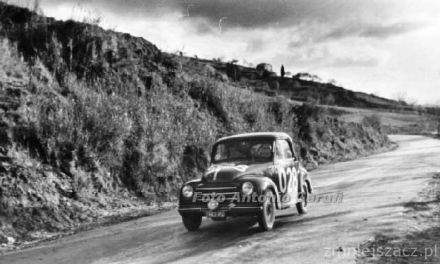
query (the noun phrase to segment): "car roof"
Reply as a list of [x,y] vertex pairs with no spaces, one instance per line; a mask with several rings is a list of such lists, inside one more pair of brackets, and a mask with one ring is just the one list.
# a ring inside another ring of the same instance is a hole
[[239,134],[231,136],[220,138],[216,143],[220,142],[232,140],[249,139],[249,138],[254,139],[290,139],[291,141],[291,137],[286,133],[280,132],[257,132],[253,133],[249,133]]

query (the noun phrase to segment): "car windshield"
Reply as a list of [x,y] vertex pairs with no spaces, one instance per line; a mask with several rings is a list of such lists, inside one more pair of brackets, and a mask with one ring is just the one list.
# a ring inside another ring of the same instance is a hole
[[269,140],[241,139],[243,140],[233,140],[224,142],[217,144],[214,148],[212,159],[213,163],[226,162],[271,162],[273,155],[273,141]]

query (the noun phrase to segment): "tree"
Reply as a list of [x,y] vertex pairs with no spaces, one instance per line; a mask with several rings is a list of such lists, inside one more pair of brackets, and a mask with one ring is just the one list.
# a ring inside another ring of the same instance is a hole
[[330,84],[334,86],[337,86],[338,84],[336,80],[334,79],[329,79],[328,82],[328,84]]
[[272,81],[268,81],[270,82],[268,83],[271,90],[279,91],[278,90],[280,89],[280,85],[278,81],[276,80],[270,80]]
[[324,99],[324,104],[329,105],[333,105],[335,103],[335,99],[333,95],[330,92]]
[[281,77],[284,77],[285,75],[285,70],[283,64],[281,67]]
[[241,74],[239,69],[237,65],[234,64],[238,61],[236,60],[232,60],[232,61],[226,64],[226,74],[234,81],[239,81],[241,77]]
[[402,105],[406,105],[407,103],[407,93],[404,91],[400,91],[396,93],[394,97],[398,102],[398,103]]

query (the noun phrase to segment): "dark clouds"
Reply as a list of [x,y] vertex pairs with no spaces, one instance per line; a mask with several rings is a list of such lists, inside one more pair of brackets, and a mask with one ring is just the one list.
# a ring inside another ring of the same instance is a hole
[[348,38],[353,38],[371,40],[382,40],[401,35],[422,29],[427,25],[419,21],[407,22],[388,22],[384,21],[378,22],[360,21],[359,19],[354,21],[352,20],[339,21],[333,24],[330,23],[314,25],[307,25],[296,28],[294,38],[287,43],[287,48],[297,48],[342,40]]
[[90,1],[84,0],[62,0],[60,1],[50,0],[45,1],[55,5],[68,2],[79,3],[79,5],[91,5],[100,9],[105,9],[122,14],[130,14],[138,16],[149,15],[166,17],[169,12],[177,12],[181,14],[185,17],[196,18],[203,18],[209,21],[212,25],[216,25],[221,17],[228,17],[228,24],[233,27],[242,27],[251,28],[279,24],[280,22],[293,15],[297,16],[299,12],[305,8],[303,1],[298,1],[298,11],[296,8],[297,4],[292,4],[297,1],[279,0],[187,0],[94,0]]
[[203,18],[210,22],[212,25],[216,25],[221,17],[228,17],[228,26],[233,27],[254,28],[267,27],[271,26],[276,27],[285,27],[292,26],[309,21],[331,22],[352,16],[356,16],[367,13],[378,15],[387,15],[375,6],[368,4],[379,0],[371,0],[367,1],[361,0],[94,0],[90,1],[82,0],[42,0],[55,5],[65,3],[78,3],[81,5],[89,5],[123,15],[126,14],[141,16],[145,15],[166,17],[167,13],[172,12],[178,12],[185,16],[197,18]]
[[411,23],[405,22],[401,23],[397,23],[386,25],[371,25],[366,27],[361,31],[360,36],[364,37],[379,38],[387,38],[395,35],[399,35],[407,33],[418,29],[424,26],[420,23],[416,22]]
[[399,22],[401,23],[380,24],[358,23],[348,23],[341,27],[336,28],[323,36],[319,38],[319,41],[323,41],[346,38],[347,37],[355,37],[372,38],[383,39],[398,35],[404,34],[418,29],[423,25],[417,22],[409,23],[411,22]]
[[[192,16],[205,18],[213,23],[217,23],[221,17],[227,17],[232,27],[256,28],[272,26],[277,27],[287,27],[309,22],[313,21],[324,22],[329,22],[336,21],[354,16],[355,17],[362,15],[369,14],[379,17],[383,17],[387,16],[386,7],[387,3],[382,1],[374,0],[364,1],[366,0],[215,0],[166,0],[167,4],[182,11],[187,12]],[[369,3],[382,2],[382,8]]]
[[[296,40],[289,43],[289,47],[299,47],[305,43],[322,42],[350,37],[357,37],[383,39],[406,33],[419,28],[420,24],[408,22],[387,22],[392,15],[397,9],[392,5],[393,1],[371,0],[367,1],[363,0],[124,0],[94,0],[90,1],[82,0],[42,0],[53,5],[59,5],[65,3],[78,3],[78,6],[91,7],[99,11],[109,12],[132,17],[155,17],[166,20],[169,16],[179,14],[186,22],[191,21],[196,22],[184,24],[195,28],[196,32],[202,35],[216,33],[220,19],[226,17],[223,21],[222,30],[223,32],[233,29],[264,29],[271,28],[275,30],[283,28],[308,27],[312,24],[320,24],[324,31],[311,34],[307,32],[298,32]],[[373,18],[378,22],[373,22],[368,19]]]
[[[190,16],[205,18],[215,25],[221,17],[227,17],[229,27],[257,28],[261,27],[286,25],[290,18],[294,17],[298,18],[301,10],[304,10],[304,2],[293,3],[293,1],[275,0],[268,1],[258,0],[226,0],[217,1],[195,0],[191,1]],[[179,1],[180,8],[182,9],[186,8],[187,3]]]

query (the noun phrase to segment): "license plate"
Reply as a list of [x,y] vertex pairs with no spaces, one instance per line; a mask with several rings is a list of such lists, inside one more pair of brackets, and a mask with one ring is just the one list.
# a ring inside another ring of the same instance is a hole
[[211,211],[207,213],[207,216],[211,218],[224,218],[225,216],[225,212],[223,211]]

